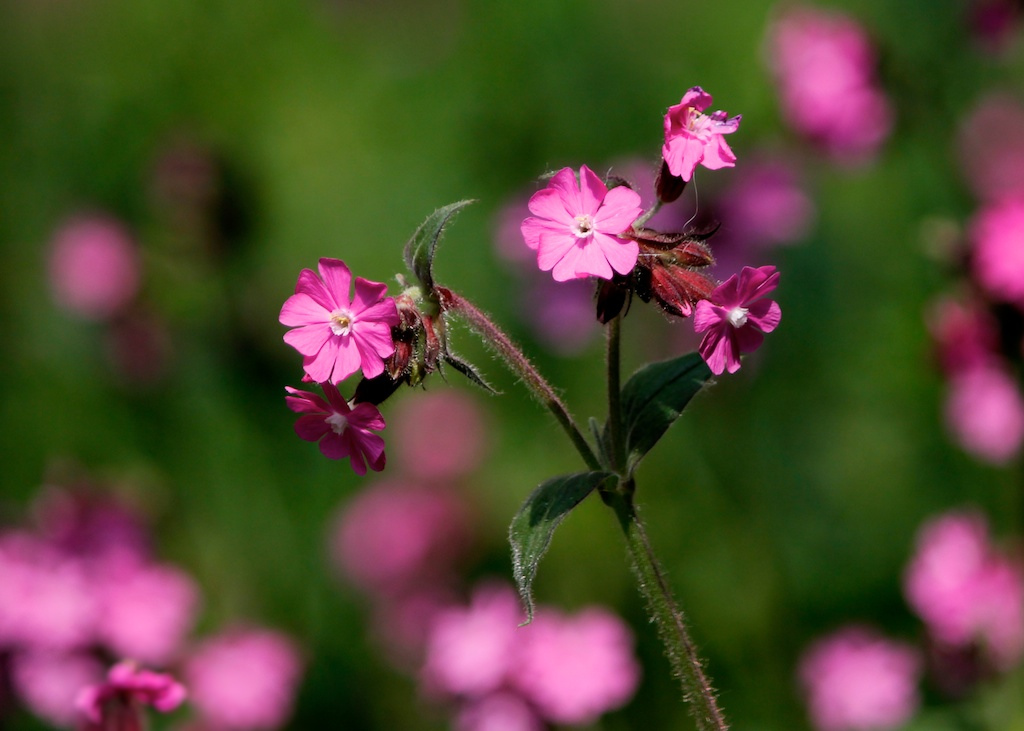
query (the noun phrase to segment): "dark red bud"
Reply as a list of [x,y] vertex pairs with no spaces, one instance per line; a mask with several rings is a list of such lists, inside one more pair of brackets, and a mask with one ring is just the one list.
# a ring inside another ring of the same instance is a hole
[[672,175],[669,170],[667,164],[663,159],[661,167],[656,180],[656,188],[658,199],[664,203],[670,203],[678,199],[682,195],[687,182],[680,177]]
[[698,301],[709,298],[716,285],[709,276],[690,269],[675,267],[671,268],[656,266],[651,269],[650,291],[661,307],[669,314],[681,317],[689,317],[692,313],[694,304]]
[[618,278],[608,280],[602,280],[598,287],[596,299],[597,307],[596,312],[599,323],[606,324],[619,315],[626,303],[630,292],[628,282]]
[[709,247],[704,244],[700,241],[695,239],[687,239],[672,251],[678,263],[684,266],[701,268],[711,265],[715,261]]

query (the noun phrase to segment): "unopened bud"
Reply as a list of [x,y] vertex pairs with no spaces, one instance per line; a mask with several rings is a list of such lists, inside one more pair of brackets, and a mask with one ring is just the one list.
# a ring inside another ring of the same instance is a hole
[[678,199],[682,195],[687,182],[680,177],[671,174],[667,164],[663,159],[661,167],[656,180],[656,188],[658,199],[663,203],[670,203]]

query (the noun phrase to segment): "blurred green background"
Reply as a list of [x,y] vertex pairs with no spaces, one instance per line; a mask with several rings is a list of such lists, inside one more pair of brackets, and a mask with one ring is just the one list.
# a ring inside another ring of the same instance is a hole
[[[300,359],[282,340],[277,315],[299,272],[322,256],[342,257],[361,277],[393,282],[404,241],[431,210],[457,199],[478,198],[451,227],[437,261],[437,277],[506,323],[580,416],[604,414],[599,341],[573,359],[545,354],[522,324],[513,278],[492,247],[498,210],[548,169],[659,155],[663,110],[697,83],[715,95],[715,107],[744,115],[731,143],[740,160],[760,147],[788,145],[808,167],[819,218],[810,239],[771,255],[781,272],[783,322],[754,363],[705,392],[643,466],[638,485],[654,539],[737,729],[792,729],[806,725],[792,673],[799,651],[815,636],[850,620],[873,622],[892,635],[913,638],[920,630],[901,599],[899,579],[920,520],[942,509],[973,502],[991,515],[998,534],[1019,529],[1019,470],[983,467],[949,444],[941,422],[941,382],[932,365],[922,310],[948,284],[940,267],[926,256],[930,220],[965,220],[974,206],[956,165],[952,142],[964,108],[988,87],[1021,88],[1024,60],[1019,52],[993,60],[966,39],[963,2],[859,0],[836,3],[867,25],[881,50],[881,79],[897,108],[897,127],[877,163],[852,170],[835,167],[798,146],[783,128],[764,59],[763,38],[774,5],[760,0],[719,3],[588,0],[289,1],[169,0],[3,0],[0,4],[0,423],[3,444],[2,511],[17,517],[56,461],[70,460],[98,475],[132,483],[159,521],[161,553],[194,573],[206,593],[204,625],[244,616],[278,626],[301,638],[311,662],[293,727],[443,729],[444,715],[423,711],[413,682],[377,656],[359,596],[332,581],[325,559],[325,525],[338,504],[366,483],[294,436],[282,389],[299,383]],[[74,319],[52,303],[46,279],[46,246],[61,221],[82,210],[102,210],[129,225],[143,249],[145,303],[166,329],[170,357],[163,375],[140,385],[111,370],[100,326]],[[689,727],[659,646],[635,593],[615,523],[598,501],[589,501],[562,526],[539,572],[538,599],[567,608],[605,602],[624,614],[637,635],[645,679],[632,705],[601,720],[600,729]],[[533,485],[579,466],[554,425],[464,328],[455,330],[452,343],[506,394],[480,398],[494,428],[491,457],[476,479],[483,542],[479,571],[510,578],[504,527]],[[201,243],[160,197],[158,160],[177,149],[200,149],[215,163],[221,216],[215,246]],[[675,339],[654,309],[635,307],[626,322],[626,369],[671,353]],[[383,406],[384,415],[415,393],[403,392]],[[430,389],[470,387],[455,377]]]

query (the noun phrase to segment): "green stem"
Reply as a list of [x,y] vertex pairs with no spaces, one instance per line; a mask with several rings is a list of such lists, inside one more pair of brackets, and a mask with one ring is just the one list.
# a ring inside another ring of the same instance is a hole
[[632,563],[632,567],[649,612],[656,625],[674,674],[680,682],[684,700],[688,702],[691,715],[699,731],[727,731],[728,726],[718,705],[713,688],[705,672],[696,647],[690,635],[684,615],[673,596],[663,572],[654,554],[646,529],[633,504],[632,493],[635,487],[631,480],[615,493],[604,495],[605,500],[615,511],[625,536]]
[[613,470],[621,474],[625,467],[625,446],[622,433],[620,372],[621,330],[621,313],[608,323],[606,331],[607,339],[606,361],[609,414],[608,418],[609,452]]
[[568,410],[552,387],[537,370],[514,342],[485,314],[461,295],[441,287],[436,287],[442,310],[456,313],[462,316],[473,331],[495,350],[505,363],[523,382],[534,397],[549,409],[568,436],[588,467],[593,470],[602,470],[600,463],[591,447],[574,421]]

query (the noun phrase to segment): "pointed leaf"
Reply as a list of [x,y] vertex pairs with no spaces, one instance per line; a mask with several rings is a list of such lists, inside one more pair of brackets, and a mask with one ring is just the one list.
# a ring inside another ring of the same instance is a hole
[[595,489],[607,480],[616,478],[612,473],[595,471],[560,476],[545,481],[527,498],[510,525],[509,536],[512,549],[514,577],[527,610],[527,623],[532,621],[534,609],[532,597],[532,586],[540,559],[547,550],[554,532],[564,517]]
[[450,353],[446,353],[443,357],[444,361],[453,368],[468,378],[472,383],[491,394],[496,395],[501,393],[493,388],[480,374],[475,366]]
[[711,371],[698,353],[690,353],[677,358],[647,365],[635,372],[622,389],[621,401],[623,414],[623,426],[630,473],[634,470],[641,460],[659,440],[679,416],[692,398],[704,385],[711,376]]
[[432,267],[437,245],[445,228],[453,216],[464,207],[475,201],[463,200],[437,209],[422,223],[404,248],[404,259],[407,266],[427,291],[431,291],[434,286]]

